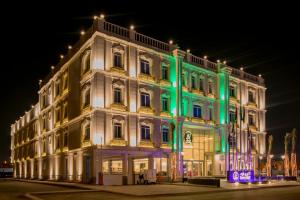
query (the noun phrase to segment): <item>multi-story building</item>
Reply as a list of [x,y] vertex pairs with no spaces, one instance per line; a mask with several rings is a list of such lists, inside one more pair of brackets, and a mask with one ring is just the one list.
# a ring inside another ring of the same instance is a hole
[[[250,125],[253,142],[253,160],[265,151],[265,89],[263,77],[251,75],[220,62],[213,62],[193,55],[188,51],[183,51],[171,43],[165,43],[138,33],[132,29],[127,29],[110,23],[101,18],[96,18],[91,28],[81,36],[79,41],[40,84],[39,101],[22,117],[11,126],[11,159],[15,166],[14,177],[26,178],[75,181],[100,183],[104,180],[104,184],[134,184],[140,172],[147,169],[155,169],[160,180],[177,180],[185,176],[225,176],[229,166],[227,137],[230,131],[230,123],[241,106],[245,109],[245,118],[238,128],[244,131]],[[242,138],[241,147],[237,151],[243,151],[246,136]],[[103,173],[103,180],[99,174]]]

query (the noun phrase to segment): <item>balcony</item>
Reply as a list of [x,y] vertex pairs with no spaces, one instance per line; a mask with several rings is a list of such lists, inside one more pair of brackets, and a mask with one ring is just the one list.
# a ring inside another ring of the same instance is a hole
[[111,104],[110,108],[114,110],[122,111],[126,111],[127,110],[127,106],[123,105],[125,104],[118,103],[114,103],[112,104]]
[[165,111],[161,111],[160,116],[163,117],[171,117],[171,114],[169,112]]
[[195,117],[193,117],[192,116],[191,121],[195,123],[200,123],[204,124],[205,123],[204,119]]
[[139,147],[148,147],[149,149],[149,147],[153,148],[153,144],[152,141],[148,140],[141,140],[139,144]]
[[125,68],[116,67],[112,67],[110,70],[111,72],[119,75],[125,75],[126,73],[127,72],[123,69]]
[[169,86],[167,87],[171,86],[171,82],[168,80],[161,79],[159,83],[160,83],[161,86]]
[[141,106],[139,109],[139,113],[148,114],[154,114],[154,109],[150,108],[152,107],[147,107]]
[[113,139],[110,141],[110,145],[113,146],[127,146],[127,141],[126,141],[123,139]]
[[155,80],[153,76],[146,74],[139,74],[139,80],[140,80],[153,83],[155,82]]

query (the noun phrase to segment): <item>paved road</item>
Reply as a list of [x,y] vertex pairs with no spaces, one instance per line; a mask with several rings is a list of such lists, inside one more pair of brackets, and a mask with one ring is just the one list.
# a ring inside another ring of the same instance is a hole
[[[234,200],[261,200],[259,199],[268,200],[300,200],[300,188],[299,186],[262,189],[255,190],[222,192],[223,191],[217,191],[219,192],[212,191],[208,194],[200,194],[170,195],[157,196],[137,197],[130,196],[105,192],[100,192],[90,191],[77,193],[79,190],[72,188],[34,183],[21,182],[8,180],[0,180],[0,200],[25,199],[24,194],[30,192],[56,192],[53,194],[49,194],[37,195],[38,198],[46,200],[61,200],[59,199],[68,200],[81,200],[85,199],[92,200],[150,200],[192,200],[223,200],[227,199]],[[66,193],[55,193],[58,192],[64,192]]]
[[300,186],[294,187],[274,188],[254,190],[244,191],[220,192],[213,192],[209,194],[180,195],[178,196],[158,196],[140,197],[124,196],[122,195],[103,192],[93,192],[72,194],[56,195],[46,195],[38,196],[43,199],[48,200],[55,200],[59,199],[70,200],[80,200],[84,199],[93,200],[148,200],[197,200],[256,200],[300,200]]
[[[30,192],[50,191],[55,191],[70,190],[70,188],[64,187],[54,186],[42,184],[30,183],[25,182],[13,181],[5,179],[0,179],[0,199],[3,200],[21,199],[25,199],[24,194]],[[74,190],[74,188],[71,189]]]

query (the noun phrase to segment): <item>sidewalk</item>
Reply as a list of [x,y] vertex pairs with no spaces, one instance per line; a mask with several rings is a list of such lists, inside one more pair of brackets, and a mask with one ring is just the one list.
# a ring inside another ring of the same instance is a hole
[[221,181],[221,188],[198,185],[183,183],[167,184],[145,185],[136,185],[114,186],[108,186],[92,185],[77,183],[60,182],[50,181],[25,180],[23,179],[13,179],[11,180],[23,181],[27,182],[44,184],[55,185],[74,188],[90,191],[98,191],[107,192],[125,195],[138,196],[148,196],[175,195],[200,194],[215,192],[226,192],[242,190],[247,190],[267,188],[281,187],[294,186],[300,186],[300,182],[284,181],[277,181],[271,182],[267,184],[239,184],[229,183],[224,180]]

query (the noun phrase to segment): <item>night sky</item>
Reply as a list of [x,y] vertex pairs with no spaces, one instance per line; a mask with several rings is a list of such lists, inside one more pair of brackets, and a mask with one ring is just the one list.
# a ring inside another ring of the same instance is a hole
[[[206,55],[214,62],[218,59],[227,60],[229,65],[238,68],[243,66],[246,71],[258,76],[260,72],[265,79],[267,90],[267,132],[274,135],[274,146],[273,153],[279,155],[283,154],[283,135],[294,127],[300,130],[300,95],[299,58],[300,41],[298,7],[284,1],[285,4],[266,4],[242,1],[232,4],[213,1],[206,3],[199,1],[182,1],[181,3],[160,1],[133,1],[129,3],[124,0],[114,1],[67,1],[11,1],[5,5],[1,5],[1,75],[0,84],[1,90],[0,135],[0,160],[8,159],[10,155],[10,125],[35,103],[37,102],[38,80],[45,77],[50,71],[50,66],[58,63],[59,55],[66,52],[68,44],[73,44],[78,40],[80,30],[88,28],[92,23],[92,16],[105,12],[107,21],[127,27],[131,24],[135,25],[137,31],[165,42],[171,39],[183,49],[190,49],[193,54],[201,56]],[[300,154],[300,145],[298,141],[298,152]]]

